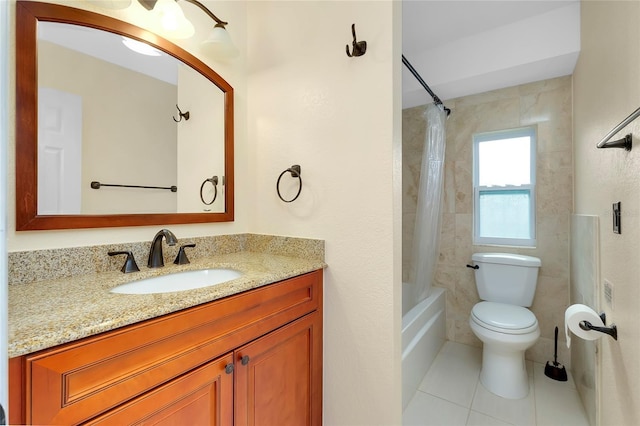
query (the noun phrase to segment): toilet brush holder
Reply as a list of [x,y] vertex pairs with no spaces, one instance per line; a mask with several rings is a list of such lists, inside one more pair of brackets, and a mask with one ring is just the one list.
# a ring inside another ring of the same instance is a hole
[[567,381],[568,379],[566,370],[564,366],[557,361],[557,355],[558,333],[558,328],[556,325],[555,329],[554,348],[554,362],[548,361],[545,367],[545,375],[550,378],[554,380],[561,381]]

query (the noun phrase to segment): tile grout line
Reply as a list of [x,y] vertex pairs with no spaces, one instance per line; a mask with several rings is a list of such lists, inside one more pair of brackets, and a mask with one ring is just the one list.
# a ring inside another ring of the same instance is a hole
[[531,374],[532,372],[531,379],[531,384],[532,382],[531,390],[533,394],[532,396],[533,406],[533,426],[537,426],[538,423],[537,418],[537,406],[536,389],[536,385],[537,381],[535,379],[535,362],[531,362]]
[[478,387],[480,384],[480,374],[478,371],[478,377],[477,377],[475,386],[472,398],[471,399],[469,410],[467,414],[467,418],[465,424],[466,425],[468,425],[471,415],[474,400],[475,400],[478,391]]
[[436,395],[429,392],[421,391],[423,390],[418,389],[417,391],[430,396],[457,406],[458,407],[468,409],[470,410],[470,407],[466,407],[454,401],[449,400],[441,396]]

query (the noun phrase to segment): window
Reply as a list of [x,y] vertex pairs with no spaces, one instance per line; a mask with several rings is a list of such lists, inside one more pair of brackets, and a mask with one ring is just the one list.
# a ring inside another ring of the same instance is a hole
[[535,127],[522,128],[474,135],[473,144],[474,165],[473,169],[474,201],[474,244],[485,244],[527,246],[535,245]]

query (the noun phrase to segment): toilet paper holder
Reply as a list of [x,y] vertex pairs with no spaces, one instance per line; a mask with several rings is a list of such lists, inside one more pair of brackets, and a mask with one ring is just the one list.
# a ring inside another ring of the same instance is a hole
[[[609,327],[604,327],[596,326],[592,325],[589,321],[584,320],[579,323],[579,326],[582,330],[589,331],[589,330],[596,331],[607,334],[617,340],[617,328],[615,324],[613,324]],[[603,323],[606,324],[606,315],[604,312],[599,315]]]

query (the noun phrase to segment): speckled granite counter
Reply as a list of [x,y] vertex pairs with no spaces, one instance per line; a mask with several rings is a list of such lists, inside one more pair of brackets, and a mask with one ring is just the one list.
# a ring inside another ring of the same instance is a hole
[[[158,269],[141,268],[141,272],[125,274],[118,271],[97,273],[9,286],[9,357],[19,356],[162,315],[323,268],[327,265],[321,260],[310,260],[280,255],[251,252],[236,252],[192,260],[191,264],[179,266],[170,264]],[[174,272],[211,268],[212,267],[232,268],[244,273],[240,278],[208,288],[160,294],[132,295],[109,293],[110,289],[127,282]]]

